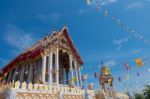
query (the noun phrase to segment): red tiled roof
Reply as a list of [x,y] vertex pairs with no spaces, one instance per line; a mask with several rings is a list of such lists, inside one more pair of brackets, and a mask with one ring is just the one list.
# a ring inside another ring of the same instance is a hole
[[11,68],[13,68],[13,66],[14,66],[18,63],[22,61],[25,61],[30,58],[32,59],[36,57],[42,53],[42,49],[40,48],[36,48],[38,49],[33,49],[35,50],[31,51],[21,54],[14,59],[14,60],[4,67],[2,71],[5,73],[6,72]]

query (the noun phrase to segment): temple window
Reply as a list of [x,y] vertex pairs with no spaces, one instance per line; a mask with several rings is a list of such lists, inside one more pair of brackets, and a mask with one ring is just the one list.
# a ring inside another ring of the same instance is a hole
[[49,74],[49,70],[48,72],[49,68],[49,57],[47,55],[46,60],[46,68],[45,72],[46,70],[45,75],[45,82],[48,82]]
[[16,81],[19,81],[19,78],[21,74],[21,69],[22,69],[21,65],[20,65],[17,70],[16,75]]
[[37,76],[36,78],[37,74],[36,76],[37,73],[36,72],[36,68],[37,66],[36,65],[38,64],[34,64],[33,66],[32,73],[32,78],[31,76],[33,85],[36,81]]
[[29,66],[25,66],[24,79],[22,79],[26,82],[28,82],[29,70]]
[[53,54],[52,57],[52,81],[54,84],[56,80],[56,76],[55,63],[56,65],[55,60],[55,54]]
[[10,76],[10,82],[14,81],[13,80],[13,78],[15,74],[15,67],[14,69],[13,67],[12,72]]
[[42,72],[42,59],[41,57],[38,61],[37,72],[38,76],[37,80],[41,80],[41,75],[40,75]]
[[15,70],[14,76],[13,79],[15,82],[18,75],[18,66]]
[[5,79],[7,82],[10,74],[10,72],[8,72]]

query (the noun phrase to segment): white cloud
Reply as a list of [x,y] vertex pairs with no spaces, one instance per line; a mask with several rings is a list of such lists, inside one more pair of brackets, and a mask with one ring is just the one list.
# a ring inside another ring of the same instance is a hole
[[137,2],[133,2],[135,3],[129,3],[131,4],[127,5],[126,10],[133,9],[140,9],[144,7],[143,3]]
[[110,3],[114,3],[118,1],[116,0],[105,0],[108,1]]
[[150,57],[145,57],[143,58],[144,62],[145,67],[146,66],[150,66]]
[[105,65],[108,66],[114,66],[118,63],[117,62],[113,60],[109,60],[105,62]]
[[142,52],[143,50],[141,47],[140,49],[136,49],[131,52],[135,54]]
[[115,3],[119,0],[101,0],[100,3],[101,7],[102,6],[110,4]]
[[113,44],[117,46],[117,48],[115,49],[120,50],[122,45],[127,42],[128,42],[131,37],[132,36],[127,36],[129,37],[119,39],[117,40],[114,39],[113,42]]
[[10,51],[13,52],[18,53],[26,49],[27,48],[29,48],[35,41],[36,37],[32,35],[31,34],[24,31],[20,29],[19,29],[13,25],[11,25],[9,24],[7,28],[6,32],[4,36],[4,39],[8,45],[9,45],[14,49]]
[[88,13],[93,10],[93,8],[90,8],[86,9],[80,9],[71,13],[73,15],[80,15]]
[[117,40],[113,40],[113,42],[115,45],[119,45],[123,44],[123,43],[128,41],[128,38],[124,38]]
[[56,13],[44,14],[38,14],[37,17],[38,18],[46,22],[52,21],[56,22],[60,20],[62,16],[62,14],[60,13],[54,12]]
[[146,69],[148,70],[149,73],[150,71],[150,69]]

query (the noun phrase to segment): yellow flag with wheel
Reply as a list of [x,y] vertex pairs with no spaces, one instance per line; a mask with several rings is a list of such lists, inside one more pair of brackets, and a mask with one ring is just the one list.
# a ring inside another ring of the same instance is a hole
[[110,68],[108,67],[106,67],[104,73],[105,71],[105,75],[109,75],[110,73]]
[[143,66],[143,62],[141,58],[137,58],[136,60],[135,58],[135,62],[138,67],[139,67]]
[[73,77],[72,80],[72,82],[76,82],[76,77]]
[[110,84],[111,86],[112,80],[110,79],[108,79],[108,84]]
[[71,66],[69,69],[70,73],[72,70]]

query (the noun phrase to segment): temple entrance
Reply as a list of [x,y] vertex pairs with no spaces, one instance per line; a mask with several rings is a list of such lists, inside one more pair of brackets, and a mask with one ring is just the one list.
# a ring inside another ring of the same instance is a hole
[[61,50],[59,52],[59,82],[60,84],[69,85],[69,57],[68,53],[64,52]]

